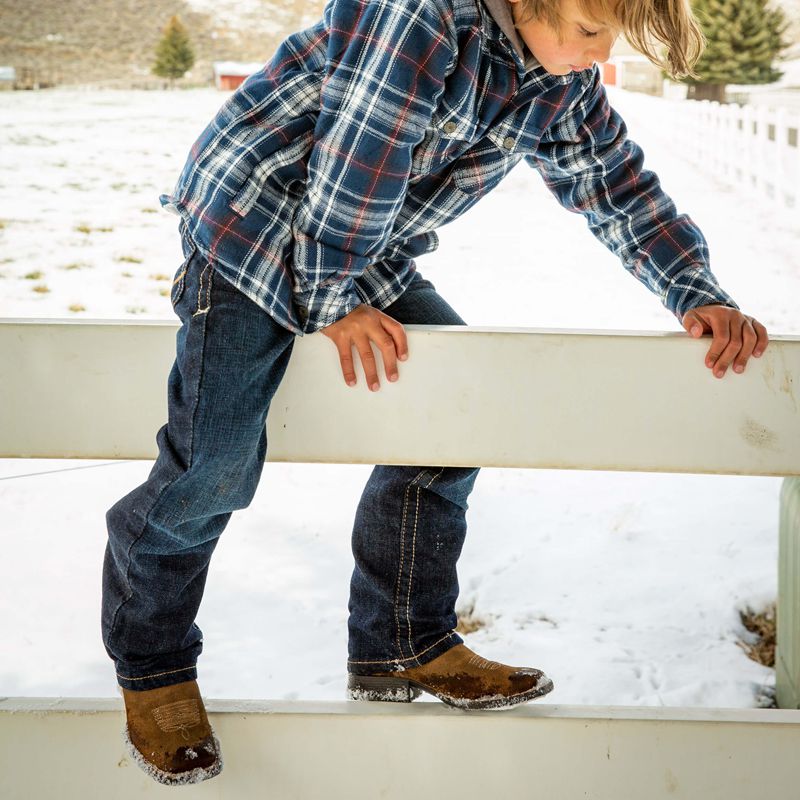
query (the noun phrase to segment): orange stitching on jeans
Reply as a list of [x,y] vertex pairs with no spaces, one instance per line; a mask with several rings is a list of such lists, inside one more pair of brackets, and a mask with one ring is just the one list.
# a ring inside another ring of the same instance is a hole
[[[412,551],[411,564],[408,582],[407,600],[406,609],[406,618],[408,626],[408,637],[409,649],[413,656],[415,653],[412,641],[412,628],[410,620],[410,604],[415,554],[416,537],[418,524],[419,510],[420,487],[417,484],[416,491],[416,500],[414,530],[412,541]],[[427,490],[442,473],[445,467],[442,467],[438,473],[433,476],[425,487]]]
[[394,612],[396,628],[396,642],[398,655],[402,657],[402,648],[400,642],[400,627],[398,611],[400,587],[402,579],[402,571],[404,559],[404,538],[405,524],[408,500],[408,494],[411,483],[406,488],[404,498],[400,537],[400,556],[396,584],[394,603]]
[[347,664],[384,664],[401,663],[413,660],[417,660],[423,655],[438,645],[445,640],[455,635],[455,631],[450,631],[438,640],[415,656],[403,658],[384,660],[365,661],[353,660],[348,659]]
[[406,523],[409,491],[412,485],[418,481],[425,472],[424,468],[407,486],[405,491],[404,498],[403,511],[401,523],[400,556],[396,586],[394,605],[396,628],[396,642],[399,656],[402,656],[402,647],[400,643],[400,625],[398,612],[399,604],[400,587],[402,580],[402,571],[404,563],[404,557],[405,527]]
[[196,668],[196,666],[181,668],[139,677],[133,677],[121,675],[116,673],[117,677],[126,680],[136,681],[159,677],[184,671],[192,670]]
[[203,282],[207,272],[211,269],[211,264],[209,260],[200,276],[198,285],[197,308],[193,315],[196,316],[209,312],[210,304],[211,279],[209,276],[209,281],[206,293],[206,305],[203,309],[201,306],[202,298]]

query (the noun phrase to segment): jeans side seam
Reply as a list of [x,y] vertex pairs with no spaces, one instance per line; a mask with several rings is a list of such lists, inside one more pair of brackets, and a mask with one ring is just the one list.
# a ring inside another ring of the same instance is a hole
[[[189,448],[187,470],[192,468],[194,457],[194,437],[196,426],[196,420],[199,408],[200,392],[204,374],[206,342],[206,329],[208,316],[204,316],[202,323],[202,344],[199,355],[199,363],[197,379],[195,386],[194,407],[192,411],[191,423],[191,427],[189,432],[188,443]],[[210,310],[210,293],[209,295],[206,308],[201,311],[199,308],[192,316],[196,317],[201,314],[206,315]],[[210,263],[203,271],[200,277],[198,292],[198,298],[200,297],[200,293],[203,281],[203,276],[210,267]],[[209,293],[211,284],[209,278]]]
[[400,541],[400,556],[396,581],[394,604],[394,610],[397,652],[398,652],[398,657],[402,657],[402,648],[400,640],[399,603],[399,598],[402,579],[402,573],[404,558],[404,534],[407,514],[408,496],[410,484],[406,488],[404,497],[403,510],[401,522]]
[[400,541],[400,556],[396,584],[394,606],[394,610],[396,629],[396,642],[398,653],[398,657],[402,658],[403,656],[400,638],[400,624],[399,615],[400,595],[405,552],[405,529],[407,517],[408,501],[409,489],[424,475],[424,468],[406,487],[404,496],[403,511],[401,522]]
[[[409,651],[415,658],[416,655],[412,641],[412,627],[410,619],[410,605],[415,557],[416,543],[419,515],[420,493],[420,487],[417,483],[416,490],[416,494],[415,515],[412,542],[411,563],[409,573],[406,608],[407,633],[409,646]],[[439,472],[431,478],[429,482],[424,488],[429,489],[432,484],[443,472],[445,468],[441,468]]]

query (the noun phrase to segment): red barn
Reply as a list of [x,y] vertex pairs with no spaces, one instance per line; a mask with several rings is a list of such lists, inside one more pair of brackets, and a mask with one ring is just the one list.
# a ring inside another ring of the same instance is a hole
[[231,91],[235,89],[250,75],[262,69],[263,63],[254,63],[234,62],[229,61],[225,62],[217,62],[213,63],[215,84],[217,89]]

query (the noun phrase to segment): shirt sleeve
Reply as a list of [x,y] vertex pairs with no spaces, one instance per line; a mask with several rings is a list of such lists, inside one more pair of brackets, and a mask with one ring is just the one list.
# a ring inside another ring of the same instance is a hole
[[562,118],[544,133],[537,154],[528,157],[529,163],[540,171],[547,185],[565,208],[584,215],[592,232],[606,247],[619,256],[625,268],[660,298],[663,304],[680,319],[689,309],[706,304],[718,304],[739,308],[730,296],[722,290],[710,269],[707,243],[701,231],[687,215],[678,213],[673,202],[662,190],[656,174],[643,168],[644,155],[640,147],[629,139],[624,121],[609,104],[596,66],[591,82]]
[[313,147],[309,156],[306,191],[293,220],[294,249],[293,253],[294,299],[308,332],[324,327],[351,312],[360,302],[353,282],[384,249],[406,195],[414,147],[422,140],[455,58],[455,37],[449,0],[338,0],[328,5],[328,56]]

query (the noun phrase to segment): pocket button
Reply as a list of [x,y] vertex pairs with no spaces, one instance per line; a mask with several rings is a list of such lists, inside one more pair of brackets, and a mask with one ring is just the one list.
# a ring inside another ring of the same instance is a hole
[[448,121],[443,127],[444,132],[449,135],[452,135],[457,129],[457,124],[453,121]]

